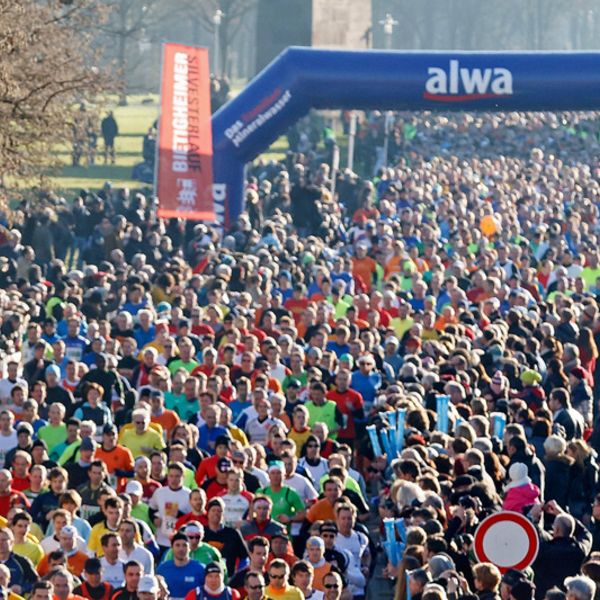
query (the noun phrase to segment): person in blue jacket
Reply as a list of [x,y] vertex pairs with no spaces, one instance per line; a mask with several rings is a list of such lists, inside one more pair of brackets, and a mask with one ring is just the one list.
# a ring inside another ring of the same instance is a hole
[[157,574],[164,577],[170,592],[170,596],[171,600],[183,600],[189,592],[195,588],[203,585],[205,578],[205,567],[198,561],[190,559],[190,544],[188,536],[184,533],[178,532],[171,538],[171,548],[173,552],[173,559],[163,562],[157,569]]

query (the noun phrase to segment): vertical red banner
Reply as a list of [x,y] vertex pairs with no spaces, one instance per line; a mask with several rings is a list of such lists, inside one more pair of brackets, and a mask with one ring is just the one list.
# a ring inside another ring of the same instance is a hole
[[158,216],[164,218],[179,218],[209,221],[215,221],[212,187],[213,182],[212,165],[212,141],[210,99],[210,75],[207,49],[168,43],[163,45],[163,57],[161,91],[161,110],[159,124],[158,161],[156,172],[156,191],[159,205]]

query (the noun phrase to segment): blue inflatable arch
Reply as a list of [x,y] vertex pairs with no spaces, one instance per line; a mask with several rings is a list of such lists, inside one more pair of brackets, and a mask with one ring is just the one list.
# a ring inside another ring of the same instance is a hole
[[594,110],[600,108],[600,53],[511,53],[453,52],[339,51],[289,47],[256,77],[240,94],[215,113],[212,120],[214,159],[213,163],[215,208],[220,221],[227,225],[243,211],[244,165],[255,158],[310,109],[447,110],[483,110],[500,111],[523,110]]

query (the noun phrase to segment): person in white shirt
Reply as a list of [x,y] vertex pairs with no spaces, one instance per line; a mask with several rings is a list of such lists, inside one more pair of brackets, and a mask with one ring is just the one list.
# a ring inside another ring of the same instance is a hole
[[18,442],[16,431],[13,426],[14,420],[14,415],[9,410],[5,409],[0,412],[0,468],[4,468],[5,458],[9,451],[16,447]]
[[17,361],[11,360],[7,365],[7,377],[0,379],[0,402],[7,405],[10,401],[12,388],[17,385],[23,388],[25,397],[28,397],[28,385],[25,379],[18,376],[19,365]]
[[266,398],[259,398],[255,400],[254,405],[257,413],[256,417],[248,420],[244,428],[244,430],[248,437],[251,443],[267,444],[268,434],[272,427],[276,425],[286,432],[287,428],[281,420],[274,418],[270,415],[270,401]]
[[[296,472],[298,460],[294,452],[286,450],[281,454],[281,458],[285,466],[285,477],[284,484],[295,490],[301,498],[306,508],[309,508],[318,498],[318,493],[310,481],[305,477]],[[300,535],[301,523],[293,522],[291,525],[291,532],[292,536]]]
[[365,583],[360,584],[356,583],[348,585],[354,599],[359,596],[364,598],[365,593],[366,577],[368,577],[370,556],[369,549],[369,541],[366,535],[353,529],[356,522],[356,508],[350,504],[342,504],[337,507],[336,512],[336,523],[338,528],[338,532],[335,544],[337,549],[348,552],[351,557],[351,562],[348,568],[355,571],[360,571],[364,577]]
[[103,535],[101,539],[102,550],[104,554],[100,560],[102,568],[103,581],[107,582],[115,589],[123,586],[125,582],[124,567],[125,563],[119,559],[119,555],[121,548],[121,541],[116,533],[110,532]]
[[323,476],[329,474],[329,468],[328,461],[321,456],[320,453],[321,441],[312,433],[307,439],[304,446],[305,452],[298,462],[298,463],[310,476],[315,484],[318,484]]
[[312,483],[304,476],[296,472],[298,461],[296,454],[287,450],[281,453],[281,458],[284,463],[286,472],[285,477],[285,484],[298,492],[306,507],[310,506],[318,497],[318,493]]
[[270,345],[266,351],[266,355],[269,367],[270,376],[278,381],[282,383],[286,376],[288,375],[289,371],[280,361],[279,350],[276,345]]
[[122,520],[119,526],[118,532],[122,545],[119,554],[119,559],[125,563],[134,560],[138,562],[142,565],[144,574],[154,574],[154,560],[152,554],[145,548],[141,545],[135,542],[137,526],[133,519],[128,518]]
[[157,544],[166,549],[170,548],[171,537],[175,531],[175,524],[178,517],[191,511],[189,500],[190,489],[182,485],[185,469],[181,463],[170,463],[168,466],[167,485],[156,489],[150,500],[149,505],[154,523],[157,528]]
[[224,522],[227,527],[239,528],[247,514],[254,496],[244,489],[243,478],[243,471],[235,468],[228,472],[227,477],[227,491],[221,497],[225,504],[224,517]]

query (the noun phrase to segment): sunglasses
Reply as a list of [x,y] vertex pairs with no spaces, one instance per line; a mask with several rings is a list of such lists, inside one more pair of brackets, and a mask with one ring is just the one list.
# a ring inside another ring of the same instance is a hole
[[245,461],[241,460],[233,460],[233,464],[236,465],[243,465]]
[[263,588],[266,586],[263,584],[256,584],[258,585],[251,586],[247,586],[247,589],[254,590],[258,590]]
[[285,578],[285,575],[274,575],[270,574],[269,576],[271,580],[272,579],[281,580]]
[[324,539],[330,538],[334,538],[335,536],[335,534],[331,533],[322,533],[321,536]]
[[327,589],[339,590],[339,584],[326,584],[323,586]]
[[188,533],[188,539],[200,539],[200,535],[189,535]]
[[132,422],[137,425],[138,424],[144,424],[145,422],[146,421],[141,421],[137,420]]

